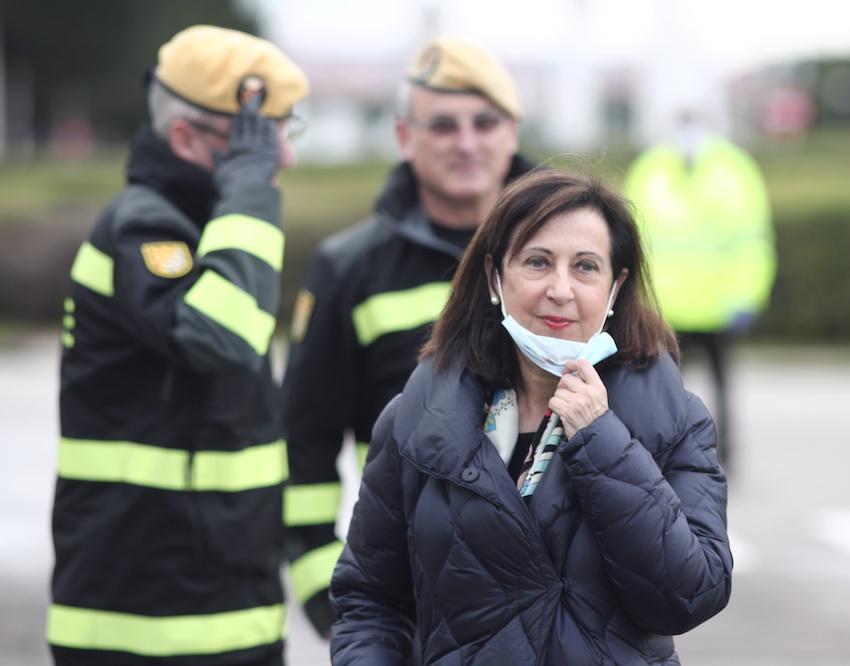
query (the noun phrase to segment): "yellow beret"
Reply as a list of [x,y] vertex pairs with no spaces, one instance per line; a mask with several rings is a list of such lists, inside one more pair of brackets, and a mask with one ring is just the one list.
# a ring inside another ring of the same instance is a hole
[[159,49],[159,56],[155,76],[166,88],[187,101],[201,108],[220,113],[235,114],[241,109],[240,94],[244,82],[260,80],[265,88],[265,98],[259,110],[263,116],[280,119],[290,112],[294,104],[309,93],[309,84],[302,70],[269,41],[238,31],[205,25],[196,25],[179,32]]
[[411,82],[438,91],[480,93],[513,118],[518,119],[522,112],[518,94],[514,82],[505,68],[494,56],[475,45],[455,37],[440,37],[428,43],[415,57],[408,72]]

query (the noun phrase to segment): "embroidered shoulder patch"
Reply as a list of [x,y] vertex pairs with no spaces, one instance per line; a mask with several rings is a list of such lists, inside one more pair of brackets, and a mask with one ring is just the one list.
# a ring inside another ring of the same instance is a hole
[[150,272],[157,276],[165,278],[176,278],[186,275],[191,269],[193,265],[192,255],[186,243],[179,241],[144,242],[141,247],[141,252],[146,266]]
[[296,298],[293,308],[293,314],[290,329],[290,343],[299,343],[303,340],[308,328],[315,301],[314,295],[305,289],[301,289]]

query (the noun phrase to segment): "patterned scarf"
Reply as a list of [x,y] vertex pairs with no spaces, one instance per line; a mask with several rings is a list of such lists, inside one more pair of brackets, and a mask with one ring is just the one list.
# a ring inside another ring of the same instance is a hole
[[547,410],[538,430],[518,479],[518,486],[521,497],[529,497],[534,494],[541,479],[564,433],[558,415]]
[[[547,410],[535,435],[517,481],[517,487],[522,497],[529,497],[533,495],[564,433],[558,416]],[[485,421],[483,426],[485,433],[496,448],[506,465],[510,460],[517,441],[519,416],[516,394],[513,388],[495,391],[489,405],[485,405]]]

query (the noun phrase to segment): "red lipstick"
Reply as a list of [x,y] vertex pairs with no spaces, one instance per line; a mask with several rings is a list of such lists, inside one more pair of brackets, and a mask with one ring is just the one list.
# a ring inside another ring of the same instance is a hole
[[564,330],[574,323],[573,320],[561,317],[551,316],[543,316],[541,318],[544,323],[550,330],[557,331]]

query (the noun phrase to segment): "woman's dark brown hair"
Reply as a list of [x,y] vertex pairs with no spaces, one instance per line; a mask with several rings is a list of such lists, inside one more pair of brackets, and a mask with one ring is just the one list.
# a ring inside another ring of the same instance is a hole
[[492,256],[494,269],[500,270],[552,217],[587,207],[596,211],[606,220],[611,238],[610,260],[615,278],[628,268],[628,276],[620,290],[607,328],[620,350],[614,361],[644,366],[656,360],[664,348],[678,361],[678,347],[675,336],[657,313],[655,298],[650,285],[638,229],[627,201],[598,182],[584,179],[556,170],[539,170],[520,178],[504,191],[487,220],[477,231],[463,257],[454,278],[450,297],[419,357],[432,356],[437,368],[442,369],[458,363],[476,376],[489,388],[521,386],[521,381],[514,343],[501,323],[502,315],[500,308],[491,304],[485,268],[486,256]]

